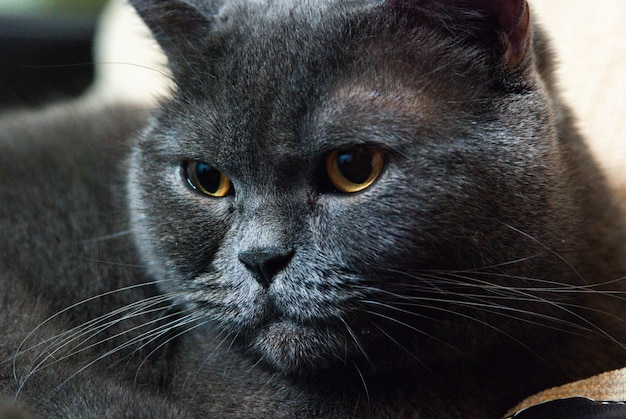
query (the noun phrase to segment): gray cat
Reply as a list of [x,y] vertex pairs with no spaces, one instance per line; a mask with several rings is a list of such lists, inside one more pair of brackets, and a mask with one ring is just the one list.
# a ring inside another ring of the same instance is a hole
[[541,32],[532,23],[525,0],[225,1],[137,0],[131,1],[167,54],[177,88],[154,113],[122,106],[91,110],[80,102],[53,106],[40,112],[7,114],[0,121],[0,312],[0,392],[40,417],[357,417],[498,418],[525,397],[546,388],[626,365],[623,291],[626,272],[626,215],[592,160],[554,86],[550,54]]

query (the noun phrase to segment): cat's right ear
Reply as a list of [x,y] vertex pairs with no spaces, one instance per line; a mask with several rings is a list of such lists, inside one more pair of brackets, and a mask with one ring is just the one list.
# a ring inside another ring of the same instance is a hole
[[207,35],[210,28],[211,18],[206,16],[201,10],[181,0],[130,0],[131,4],[148,27],[168,58],[170,68],[174,73],[185,72],[195,58],[199,58],[202,54],[201,49],[202,41]]

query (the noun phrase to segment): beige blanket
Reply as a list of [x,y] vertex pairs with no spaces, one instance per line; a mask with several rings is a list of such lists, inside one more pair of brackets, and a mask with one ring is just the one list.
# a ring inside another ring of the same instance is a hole
[[626,200],[626,0],[536,0],[531,3],[537,19],[544,25],[554,40],[553,45],[559,60],[559,76],[566,99],[578,116],[579,125],[589,142],[590,146],[605,169],[612,182],[622,188],[623,195]]

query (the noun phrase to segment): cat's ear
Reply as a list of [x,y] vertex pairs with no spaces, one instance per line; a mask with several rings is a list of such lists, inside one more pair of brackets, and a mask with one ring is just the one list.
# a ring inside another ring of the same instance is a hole
[[525,57],[529,48],[531,35],[530,22],[530,12],[526,0],[386,0],[387,4],[391,5],[393,9],[400,9],[404,13],[431,11],[429,21],[441,24],[447,29],[453,31],[463,31],[463,36],[470,34],[482,44],[494,40],[498,43],[497,49],[498,57],[510,70],[516,68]]
[[496,26],[496,30],[500,33],[505,49],[505,54],[504,58],[506,63],[510,69],[515,68],[524,58],[529,47],[530,41],[530,11],[526,0],[470,0],[469,2],[476,10],[487,13]]
[[130,0],[131,5],[135,8],[139,15],[149,28],[156,40],[167,56],[173,71],[181,70],[190,65],[193,58],[201,55],[201,40],[207,36],[210,28],[211,19],[198,8],[182,0]]

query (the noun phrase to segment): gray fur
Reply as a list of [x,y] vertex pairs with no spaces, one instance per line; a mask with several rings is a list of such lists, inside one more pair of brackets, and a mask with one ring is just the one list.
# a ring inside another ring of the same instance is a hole
[[[509,61],[508,20],[491,14],[514,12],[520,2],[458,1],[198,2],[135,0],[134,4],[167,53],[178,87],[147,121],[140,111],[102,110],[72,116],[64,106],[39,114],[1,120],[2,235],[7,238],[0,285],[20,301],[16,307],[3,297],[1,331],[15,338],[0,348],[3,358],[15,361],[17,382],[8,363],[1,364],[2,394],[14,395],[40,416],[116,416],[123,408],[128,417],[175,416],[290,417],[498,417],[523,398],[540,390],[626,364],[622,295],[626,273],[624,212],[590,156],[555,88],[545,38],[533,25],[522,61]],[[386,151],[385,169],[372,187],[349,196],[335,192],[324,178],[324,157],[333,150],[348,146],[374,146]],[[191,160],[207,162],[229,175],[235,192],[223,198],[209,198],[191,189],[182,175],[182,164]],[[275,248],[288,255],[269,283],[262,283],[240,255]],[[154,281],[158,287],[138,286],[130,292],[114,292],[112,303],[102,296],[44,321],[65,307],[96,294]],[[93,348],[84,338],[73,341],[63,331],[75,326],[112,338]],[[122,319],[103,317],[110,329],[86,322],[124,306]],[[12,167],[43,168],[27,178]],[[121,144],[144,125],[128,151]],[[102,356],[101,368],[80,369]],[[125,183],[108,175],[127,171]],[[147,301],[134,316],[134,301]],[[69,345],[56,348],[52,335]],[[71,355],[73,346],[86,350]]]

